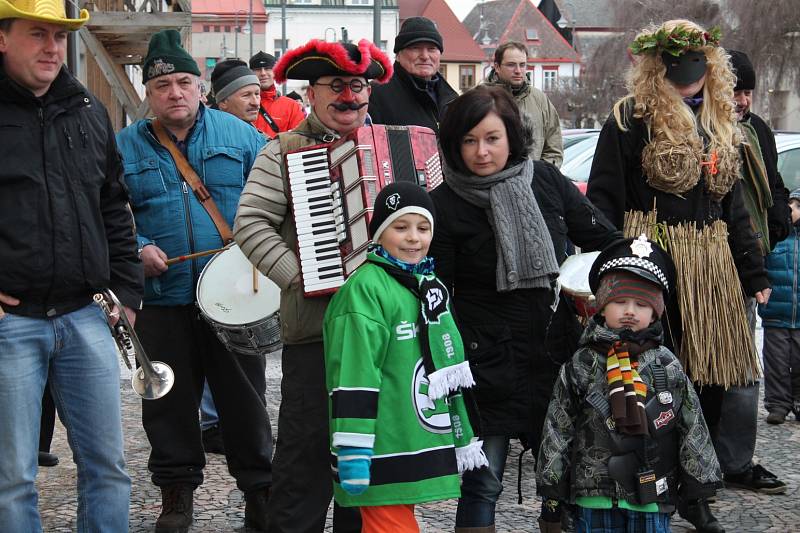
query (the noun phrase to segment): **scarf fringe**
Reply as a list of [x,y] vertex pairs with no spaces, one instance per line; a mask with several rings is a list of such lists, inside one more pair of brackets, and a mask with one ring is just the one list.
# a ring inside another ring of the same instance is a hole
[[455,451],[459,474],[469,470],[480,468],[489,465],[489,463],[482,448],[482,441],[475,437],[468,445],[461,447],[456,447]]
[[470,369],[468,361],[464,361],[459,364],[442,368],[435,371],[431,374],[427,376],[429,381],[428,391],[428,395],[432,400],[436,400],[445,397],[460,388],[468,388],[474,386],[475,382]]

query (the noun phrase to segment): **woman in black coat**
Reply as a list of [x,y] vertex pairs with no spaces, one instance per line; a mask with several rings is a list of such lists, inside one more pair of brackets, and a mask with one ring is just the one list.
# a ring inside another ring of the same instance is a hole
[[555,376],[561,364],[573,353],[581,330],[572,308],[559,300],[554,288],[559,265],[565,258],[568,239],[586,250],[600,249],[622,236],[552,164],[528,159],[530,131],[523,126],[514,100],[502,88],[479,86],[451,102],[441,125],[441,146],[444,158],[444,183],[431,193],[436,207],[435,235],[430,252],[436,261],[436,272],[449,287],[472,371],[477,384],[474,388],[476,407],[471,414],[473,427],[478,428],[490,466],[464,475],[455,528],[484,528],[493,532],[495,505],[502,490],[502,477],[510,438],[522,438],[536,451]]

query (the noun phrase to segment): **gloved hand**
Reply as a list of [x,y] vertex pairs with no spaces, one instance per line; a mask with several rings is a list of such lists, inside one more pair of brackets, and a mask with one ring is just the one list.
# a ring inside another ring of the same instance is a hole
[[373,450],[368,448],[344,447],[340,447],[337,452],[338,464],[338,472],[341,488],[351,495],[358,495],[363,493],[367,490],[370,480],[370,466]]

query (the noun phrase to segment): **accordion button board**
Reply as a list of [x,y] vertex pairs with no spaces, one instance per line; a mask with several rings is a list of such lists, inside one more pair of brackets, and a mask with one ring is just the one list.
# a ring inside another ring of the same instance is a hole
[[360,128],[331,143],[308,147],[286,154],[290,193],[297,232],[299,256],[304,295],[310,297],[334,293],[366,259],[370,239],[368,230],[376,194],[386,185],[395,181],[413,181],[431,190],[443,182],[436,137],[433,131],[425,127],[372,125]]

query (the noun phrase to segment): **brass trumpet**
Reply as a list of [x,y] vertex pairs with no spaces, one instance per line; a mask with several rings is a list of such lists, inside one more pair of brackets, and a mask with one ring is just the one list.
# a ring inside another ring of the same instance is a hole
[[[141,397],[148,400],[157,399],[166,395],[171,389],[174,383],[174,372],[166,363],[155,361],[150,361],[126,315],[122,305],[111,289],[106,289],[101,293],[95,294],[93,299],[103,310],[107,317],[112,317],[112,309],[115,305],[119,311],[119,319],[114,326],[108,324],[121,356],[127,367],[132,370],[131,384],[134,391]],[[139,362],[139,368],[133,369],[131,365],[130,357],[134,357]]]

